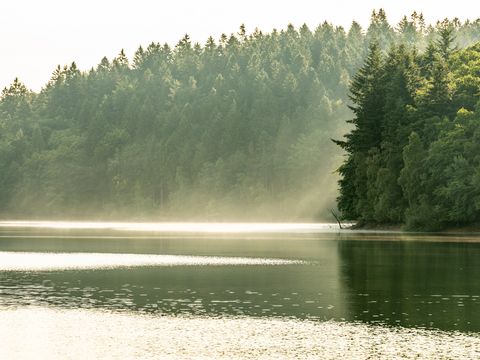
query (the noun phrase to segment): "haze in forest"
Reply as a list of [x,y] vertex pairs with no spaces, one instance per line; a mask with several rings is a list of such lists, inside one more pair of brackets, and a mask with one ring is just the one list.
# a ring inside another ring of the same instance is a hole
[[347,28],[326,22],[297,26],[291,24],[272,31],[248,30],[243,24],[230,33],[197,44],[194,35],[183,35],[172,44],[155,41],[139,45],[131,56],[121,46],[115,56],[102,58],[86,72],[74,61],[56,66],[40,92],[32,92],[22,78],[16,78],[2,93],[0,105],[0,214],[5,218],[39,217],[134,218],[216,220],[331,220],[330,210],[336,206],[338,170],[344,153],[330,140],[341,139],[351,128],[349,87],[358,70],[363,64],[372,41],[376,41],[381,50],[387,52],[392,45],[401,44],[421,52],[438,39],[438,32],[446,26],[453,29],[454,45],[462,49],[480,40],[480,21],[462,21],[457,18],[429,24],[421,11],[402,17],[398,24],[392,24],[383,8],[370,12],[370,22],[364,27],[355,21]]

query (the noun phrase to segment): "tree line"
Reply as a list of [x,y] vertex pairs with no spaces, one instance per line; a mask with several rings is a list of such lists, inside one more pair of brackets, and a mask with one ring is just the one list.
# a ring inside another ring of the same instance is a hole
[[366,61],[354,77],[350,88],[351,108],[353,112],[352,129],[343,139],[335,142],[348,153],[339,170],[341,175],[338,205],[344,217],[358,220],[360,224],[371,223],[383,224],[387,223],[404,224],[410,229],[434,230],[473,224],[480,218],[480,43],[462,50],[455,41],[456,32],[455,25],[449,22],[442,22],[436,38],[431,41],[423,52],[404,43],[391,46],[387,52],[383,52],[378,42],[373,42],[370,46]]
[[[448,23],[459,49],[480,40],[480,21],[445,20],[434,25],[426,25],[422,15],[415,13],[395,26],[389,25],[385,11],[373,12],[371,22],[366,30],[354,22],[348,30],[325,22],[313,30],[305,25],[265,33],[257,29],[248,34],[243,25],[236,34],[222,35],[217,41],[211,37],[202,45],[195,43],[186,34],[174,47],[154,42],[145,47],[140,46],[130,60],[123,50],[113,59],[103,58],[97,66],[82,72],[75,63],[55,68],[49,82],[37,93],[30,91],[18,78],[3,91],[0,100],[0,212],[5,216],[89,216],[100,214],[107,216],[163,216],[217,218],[229,217],[287,219],[323,217],[328,206],[334,206],[337,179],[333,172],[341,161],[341,152],[329,139],[339,137],[349,129],[344,120],[350,117],[348,90],[351,79],[360,92],[360,77],[355,75],[367,56],[370,62],[378,56],[378,72],[391,74],[381,53],[394,44],[405,44],[395,50],[389,66],[398,73],[396,62],[412,61],[425,81],[446,71],[450,87],[454,61],[460,53],[449,53],[441,62],[422,60],[427,58],[406,50],[413,47],[436,59],[444,55],[427,45],[440,39],[442,30]],[[362,203],[363,197],[347,200],[348,167],[365,168],[359,164],[374,162],[370,150],[377,147],[379,157],[384,155],[383,129],[381,141],[362,151],[365,162],[343,166],[340,207],[346,217],[367,216]],[[400,119],[403,113],[392,94],[388,99],[369,99],[373,102],[391,102],[399,112],[390,116]],[[429,131],[414,128],[422,142]],[[376,41],[378,50],[368,50],[371,41]],[[406,142],[390,133],[390,141],[402,142]],[[405,97],[409,112],[416,107]],[[403,157],[394,157],[390,162],[403,163]],[[402,206],[388,211],[400,215]],[[392,185],[397,192],[405,193],[400,185]],[[384,117],[380,110],[375,119]],[[417,91],[427,91],[427,84]]]

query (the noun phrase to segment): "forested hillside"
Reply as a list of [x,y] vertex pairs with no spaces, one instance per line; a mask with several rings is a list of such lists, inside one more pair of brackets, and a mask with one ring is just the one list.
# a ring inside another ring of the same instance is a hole
[[[412,221],[422,208],[429,206],[427,191],[433,190],[430,175],[415,174],[416,168],[426,169],[424,162],[436,164],[447,159],[434,157],[443,151],[452,156],[452,164],[439,168],[445,180],[435,177],[440,191],[436,196],[460,200],[456,195],[457,188],[448,187],[450,177],[458,175],[459,186],[473,186],[463,174],[478,158],[468,146],[475,146],[475,98],[470,91],[478,88],[478,69],[464,65],[477,60],[475,48],[460,52],[452,51],[454,45],[462,48],[480,40],[480,21],[461,23],[457,20],[439,22],[434,26],[426,25],[422,16],[415,13],[392,28],[383,12],[373,12],[371,25],[365,30],[354,22],[349,30],[324,23],[312,30],[305,26],[264,33],[258,30],[249,33],[242,25],[237,34],[223,35],[217,40],[210,37],[204,45],[192,43],[187,35],[173,47],[156,43],[138,49],[131,60],[122,51],[113,59],[102,58],[97,67],[81,72],[74,63],[56,68],[50,80],[39,93],[31,92],[18,78],[3,91],[0,102],[0,212],[3,217],[40,216],[141,216],[214,219],[310,219],[323,216],[334,206],[337,188],[335,171],[342,162],[342,151],[329,140],[339,139],[353,127],[345,122],[353,116],[348,106],[349,83],[364,61],[372,42],[367,63],[354,79],[352,90],[355,129],[343,144],[349,158],[342,168],[340,207],[345,217],[379,221]],[[455,40],[444,49],[438,41],[447,27]],[[387,127],[380,125],[387,120],[401,125],[408,117],[408,127]],[[469,216],[475,217],[480,200],[469,205]],[[362,111],[375,115],[362,124]],[[394,47],[386,57],[381,54],[393,44],[405,44]],[[470,192],[462,192],[463,196],[471,199]]]
[[405,45],[394,46],[384,55],[376,42],[372,43],[365,63],[354,78],[350,90],[354,113],[353,128],[344,141],[336,141],[347,153],[347,157],[340,169],[341,173],[339,207],[345,218],[360,220],[360,223],[405,223],[409,229],[438,230],[447,227],[467,225],[480,221],[480,43],[466,49],[457,49],[455,42],[455,27],[446,22],[435,39],[422,53]]

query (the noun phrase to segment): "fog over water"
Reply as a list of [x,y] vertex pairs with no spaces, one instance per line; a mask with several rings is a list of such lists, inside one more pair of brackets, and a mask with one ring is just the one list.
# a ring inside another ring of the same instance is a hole
[[336,231],[339,229],[337,224],[329,223],[231,223],[200,222],[196,223],[192,222],[163,222],[159,223],[135,222],[109,222],[51,221],[0,221],[0,227],[13,228],[61,229],[71,229],[75,230],[80,229],[126,231],[157,232],[164,233],[258,233],[264,232],[269,233],[293,233],[297,232],[306,233],[315,233],[329,231]]

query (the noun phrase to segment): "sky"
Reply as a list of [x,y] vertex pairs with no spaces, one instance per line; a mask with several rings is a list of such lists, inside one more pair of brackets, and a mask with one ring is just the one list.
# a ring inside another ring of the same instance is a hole
[[210,34],[217,40],[222,33],[230,34],[238,31],[240,24],[245,23],[248,34],[257,27],[266,33],[274,29],[284,29],[290,22],[297,27],[305,23],[312,29],[325,21],[348,29],[353,19],[367,28],[372,9],[385,8],[390,24],[397,24],[403,15],[409,15],[415,10],[424,14],[427,23],[433,23],[440,19],[457,17],[461,20],[480,18],[480,3],[470,0],[443,1],[439,0],[298,0],[278,1],[246,0],[237,1],[219,0],[171,0],[167,1],[141,0],[130,1],[122,0],[84,0],[80,1],[56,0],[3,0],[0,4],[0,88],[7,86],[18,76],[31,90],[38,91],[47,83],[56,65],[76,62],[80,69],[87,70],[98,64],[103,56],[113,59],[123,48],[130,59],[139,45],[147,46],[152,41],[174,45],[187,32],[193,40],[203,44]]

